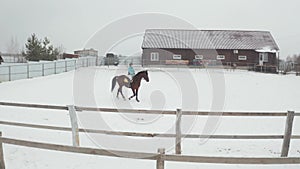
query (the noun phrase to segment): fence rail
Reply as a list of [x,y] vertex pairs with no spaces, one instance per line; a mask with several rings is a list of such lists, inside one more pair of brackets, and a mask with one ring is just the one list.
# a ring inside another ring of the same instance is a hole
[[[152,138],[175,138],[177,134],[165,133],[147,133],[133,132],[115,131],[101,130],[91,129],[79,128],[78,131],[81,132],[88,133],[101,134],[119,136],[145,137]],[[200,138],[221,139],[283,139],[285,135],[211,135],[189,134],[182,134],[182,138]],[[0,121],[0,125],[14,126],[19,127],[23,127],[39,129],[53,130],[60,131],[64,131],[68,132],[72,131],[72,128],[68,127],[62,127],[46,125],[32,124],[26,123],[12,122],[4,121]],[[300,135],[293,135],[292,134],[291,139],[300,139]]]
[[237,157],[212,157],[198,156],[176,155],[171,155],[159,153],[147,153],[135,152],[121,151],[101,149],[88,148],[69,146],[65,145],[51,144],[38,142],[21,140],[2,137],[0,137],[0,142],[2,143],[15,145],[42,149],[59,151],[85,154],[94,155],[99,155],[104,156],[126,158],[134,159],[153,160],[169,161],[182,162],[204,163],[227,164],[300,164],[300,158],[293,157],[285,158],[281,157],[275,158],[274,157],[270,158],[265,158],[267,157],[262,158],[256,157],[258,158],[242,157],[243,158]]
[[[0,102],[0,106],[7,106],[33,108],[38,108],[56,110],[68,110],[70,115],[71,123],[72,128],[66,127],[51,126],[36,124],[21,123],[17,122],[0,121],[0,125],[8,125],[12,126],[25,127],[63,131],[72,131],[73,146],[69,146],[43,143],[28,141],[6,138],[0,136],[0,142],[7,144],[11,144],[36,148],[52,150],[88,154],[121,157],[128,158],[157,160],[157,169],[163,169],[165,161],[187,162],[206,163],[244,164],[300,164],[300,158],[294,158],[288,157],[289,148],[291,139],[300,139],[300,135],[292,135],[293,122],[294,116],[300,116],[300,113],[296,113],[292,111],[284,112],[209,112],[187,111],[182,111],[180,108],[175,111],[149,110],[112,109],[108,108],[78,107],[70,105],[66,106],[29,104],[23,103],[16,103]],[[241,116],[243,117],[256,116],[260,117],[265,116],[271,116],[286,117],[286,127],[284,135],[210,135],[188,134],[181,133],[181,119],[183,115],[218,116]],[[281,158],[249,158],[227,157],[211,157],[189,156],[181,155],[181,144],[182,138],[199,138],[222,139],[283,139]],[[118,113],[132,113],[157,114],[176,115],[176,134],[160,133],[142,133],[134,132],[112,131],[89,129],[78,128],[77,119],[76,115],[78,111],[88,111]],[[79,147],[79,132],[83,132],[121,136],[144,137],[154,137],[175,138],[176,154],[178,155],[166,155],[164,149],[159,149],[157,153],[146,153],[130,152],[110,150],[83,148]],[[0,167],[4,165],[3,156],[2,144],[0,146]]]
[[[287,116],[287,112],[218,112],[200,111],[182,111],[182,115],[190,115],[209,116],[267,116]],[[76,110],[79,111],[88,111],[116,113],[132,113],[137,114],[135,113],[152,114],[157,114],[172,115],[176,115],[176,111],[168,110],[154,110],[138,109],[140,110],[134,109],[122,109],[102,108],[82,107],[80,107],[76,106]],[[300,113],[295,113],[295,116],[300,116]]]
[[18,103],[4,102],[0,102],[0,105],[5,106],[21,107],[32,108],[38,108],[47,109],[62,110],[68,110],[68,107],[66,106],[49,105],[38,104],[34,104],[20,103]]
[[[90,111],[99,112],[116,113],[120,113],[149,114],[159,114],[172,115],[176,115],[176,110],[172,111],[173,110],[158,110],[136,109],[121,109],[105,108],[85,107],[79,106],[75,106],[76,110],[80,112],[81,111]],[[199,111],[182,111],[182,115],[189,115],[210,116],[266,116],[264,117],[273,116],[287,116],[287,112],[219,112]],[[5,106],[21,107],[34,108],[50,109],[61,110],[68,110],[68,106],[50,105],[38,104],[18,103],[4,102],[0,102],[0,105]],[[295,113],[295,116],[300,116],[300,113]]]

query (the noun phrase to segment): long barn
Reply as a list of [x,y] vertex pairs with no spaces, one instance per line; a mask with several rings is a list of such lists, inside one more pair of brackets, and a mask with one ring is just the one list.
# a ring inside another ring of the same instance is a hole
[[251,31],[229,30],[190,30],[168,29],[147,29],[145,33],[142,45],[143,52],[142,57],[142,62],[144,66],[153,65],[221,65],[230,65],[235,64],[238,66],[252,66],[256,65],[273,66],[277,66],[277,59],[279,48],[270,32],[266,31]]

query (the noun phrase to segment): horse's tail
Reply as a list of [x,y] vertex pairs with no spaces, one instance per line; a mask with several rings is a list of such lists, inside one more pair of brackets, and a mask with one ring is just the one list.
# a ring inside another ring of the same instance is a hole
[[111,93],[113,91],[116,85],[117,80],[117,76],[115,76],[112,80],[112,84]]

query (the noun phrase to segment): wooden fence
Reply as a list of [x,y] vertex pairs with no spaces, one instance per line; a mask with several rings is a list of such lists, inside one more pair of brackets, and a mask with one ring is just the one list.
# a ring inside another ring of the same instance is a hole
[[[0,125],[5,125],[25,127],[63,131],[72,131],[73,146],[69,146],[43,143],[21,140],[2,137],[0,132],[0,168],[5,168],[4,161],[2,143],[36,148],[59,151],[79,153],[97,155],[139,159],[157,160],[157,169],[163,169],[165,161],[189,162],[202,163],[214,163],[237,164],[300,164],[300,158],[296,158],[288,157],[289,148],[291,139],[300,139],[300,135],[292,135],[293,122],[295,116],[300,116],[300,113],[296,113],[292,111],[284,112],[210,112],[188,111],[182,111],[180,108],[175,111],[147,110],[118,109],[104,108],[78,107],[70,105],[66,106],[44,105],[17,103],[0,102],[0,105],[7,106],[48,109],[55,110],[69,110],[71,123],[72,128],[66,127],[62,127],[13,122],[4,121],[0,121]],[[183,115],[221,116],[259,116],[286,116],[286,123],[284,135],[205,135],[189,134],[185,135],[181,133],[181,119]],[[181,139],[184,138],[199,138],[222,139],[283,139],[281,157],[275,158],[259,158],[215,157],[189,156],[181,155]],[[76,111],[96,111],[114,113],[135,113],[158,114],[176,115],[176,134],[156,133],[146,133],[130,132],[112,131],[89,129],[78,128]],[[97,149],[79,147],[79,132],[83,132],[122,136],[145,137],[164,137],[175,138],[176,155],[166,155],[164,149],[158,149],[158,153],[144,153]]]

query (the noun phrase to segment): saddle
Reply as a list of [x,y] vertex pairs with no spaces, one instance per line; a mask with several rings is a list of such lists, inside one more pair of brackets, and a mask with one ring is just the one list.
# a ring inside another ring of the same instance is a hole
[[133,81],[134,80],[131,80],[126,78],[125,77],[123,81],[126,85],[127,83],[129,87],[130,87]]

